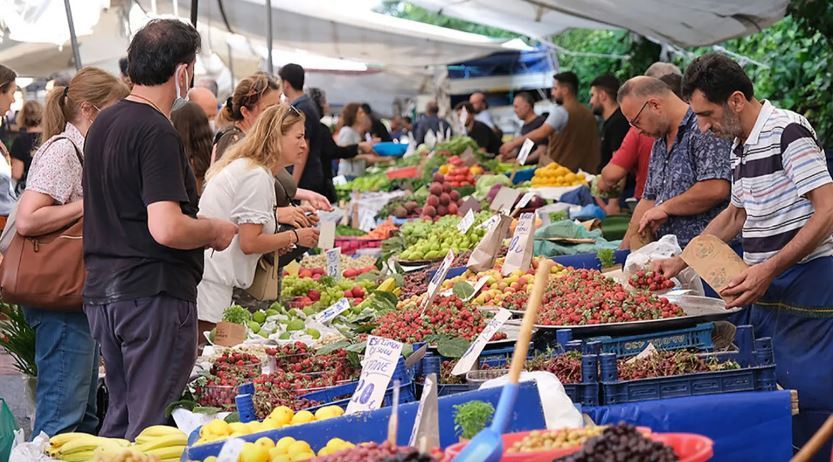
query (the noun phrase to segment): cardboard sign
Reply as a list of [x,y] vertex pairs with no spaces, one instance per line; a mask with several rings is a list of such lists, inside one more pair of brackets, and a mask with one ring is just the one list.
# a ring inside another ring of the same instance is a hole
[[463,301],[468,301],[474,298],[477,294],[485,285],[489,280],[491,276],[481,276],[475,285],[474,285],[472,294],[467,298]]
[[421,309],[423,312],[433,299],[443,280],[444,281],[448,271],[455,257],[453,251],[451,248],[443,261],[439,269],[434,274],[428,286],[425,297],[421,304]]
[[341,269],[341,250],[339,247],[335,247],[326,251],[327,271],[327,275],[337,280],[340,279],[342,274]]
[[459,208],[458,213],[464,215],[470,210],[474,212],[480,211],[480,201],[472,196],[468,196],[463,202]]
[[498,192],[491,204],[490,209],[494,211],[504,211],[508,214],[515,202],[515,201],[520,194],[520,192],[512,188],[505,186],[503,186]]
[[217,323],[214,339],[214,343],[218,345],[231,347],[241,343],[247,338],[247,327],[239,324],[223,321]]
[[525,165],[526,162],[531,151],[534,146],[534,142],[528,138],[524,140],[517,157],[517,160],[520,165]]
[[361,373],[358,385],[344,413],[349,414],[377,409],[381,407],[384,396],[401,354],[403,344],[393,340],[370,335],[367,340],[367,344]]
[[748,266],[725,242],[713,235],[700,235],[691,240],[681,255],[684,261],[708,284],[719,293],[726,289],[730,281],[746,270]]
[[475,221],[474,213],[470,208],[457,226],[458,229],[461,234],[465,235]]
[[461,375],[470,371],[475,364],[485,346],[492,337],[511,316],[511,312],[505,309],[501,308],[489,322],[482,332],[478,336],[469,346],[467,350],[456,364],[452,370],[452,375]]
[[335,221],[327,220],[322,220],[320,224],[320,232],[319,236],[318,247],[325,250],[332,249],[334,246],[335,235],[336,229],[336,225]]
[[319,313],[315,316],[315,320],[320,323],[324,324],[329,322],[336,317],[351,307],[347,298],[342,298],[334,304]]
[[409,446],[416,447],[417,444],[424,445],[430,448],[439,447],[439,430],[438,407],[438,398],[435,373],[432,373],[425,377],[423,389],[413,427],[409,440]]
[[534,240],[532,236],[534,231],[534,213],[525,213],[520,216],[512,239],[510,242],[506,259],[501,270],[505,277],[515,270],[520,270],[525,271],[529,269],[533,252]]

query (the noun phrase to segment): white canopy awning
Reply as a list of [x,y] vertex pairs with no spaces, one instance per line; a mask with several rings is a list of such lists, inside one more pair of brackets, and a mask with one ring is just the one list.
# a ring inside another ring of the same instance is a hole
[[628,29],[655,40],[686,47],[708,45],[732,38],[755,33],[779,20],[784,16],[789,0],[531,0],[410,0],[416,5],[454,17],[472,22],[498,27],[535,38],[544,39],[567,28],[621,28]]

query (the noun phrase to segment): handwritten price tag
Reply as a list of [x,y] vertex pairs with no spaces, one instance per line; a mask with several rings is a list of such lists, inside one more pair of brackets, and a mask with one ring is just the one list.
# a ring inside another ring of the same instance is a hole
[[494,211],[510,211],[513,205],[520,194],[520,192],[510,187],[503,186],[498,192],[490,205],[490,209]]
[[474,212],[470,208],[463,218],[457,226],[457,227],[461,234],[466,234],[474,222],[475,220]]
[[452,375],[461,375],[466,373],[471,370],[482,351],[490,339],[511,316],[511,312],[505,309],[501,308],[490,321],[484,329],[472,343],[464,354],[460,359],[452,370]]
[[315,320],[323,324],[329,322],[336,317],[345,311],[350,308],[349,302],[347,298],[341,298],[340,300],[315,316]]
[[465,301],[468,301],[475,297],[479,291],[483,288],[490,278],[490,276],[481,276],[473,288],[474,289],[472,293]]
[[438,403],[437,399],[436,382],[436,374],[433,373],[426,375],[419,404],[412,431],[409,440],[409,446],[416,448],[420,440],[424,438],[429,440],[429,447],[435,447],[439,445]]
[[530,192],[526,192],[521,198],[515,208],[517,210],[523,209],[530,202],[533,197],[535,197],[535,194]]
[[341,250],[339,247],[335,247],[326,251],[327,270],[327,274],[331,277],[335,279],[341,279]]
[[481,228],[489,230],[493,225],[499,221],[499,216],[497,215],[493,215],[493,216],[478,226]]
[[358,385],[344,413],[349,414],[377,409],[381,407],[384,395],[400,357],[403,344],[396,341],[372,335],[368,337],[363,366]]
[[430,304],[442,282],[445,278],[455,257],[452,249],[447,254],[440,268],[437,270],[429,283],[426,294],[421,305],[421,310],[424,310]]
[[527,138],[524,141],[521,147],[518,155],[517,160],[520,165],[525,165],[529,155],[534,145],[533,141]]
[[534,213],[523,213],[520,217],[508,249],[507,256],[501,269],[503,275],[508,275],[513,271],[519,269],[524,270],[528,269],[531,257],[533,242],[530,238],[534,225]]

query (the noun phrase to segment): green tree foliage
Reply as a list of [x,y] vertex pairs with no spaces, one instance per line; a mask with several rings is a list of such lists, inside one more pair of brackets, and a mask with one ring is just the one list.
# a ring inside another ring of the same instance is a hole
[[421,22],[438,26],[496,38],[506,38],[508,39],[520,37],[520,35],[501,29],[477,24],[436,13],[402,0],[383,0],[381,5],[375,11],[392,16]]

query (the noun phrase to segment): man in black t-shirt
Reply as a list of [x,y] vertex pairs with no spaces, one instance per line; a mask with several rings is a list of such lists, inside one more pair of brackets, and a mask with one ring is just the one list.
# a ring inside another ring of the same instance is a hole
[[617,100],[617,93],[620,86],[619,80],[611,74],[605,74],[598,77],[591,82],[590,99],[590,105],[594,113],[604,119],[600,141],[601,157],[598,171],[602,170],[611,159],[613,154],[620,146],[631,126],[620,110]]
[[84,187],[84,252],[87,277],[84,292],[84,308],[94,337],[100,344],[107,371],[106,382],[109,393],[109,406],[101,431],[102,436],[133,439],[143,428],[165,422],[165,406],[181,397],[196,359],[197,332],[196,287],[202,277],[204,248],[226,249],[238,230],[231,222],[197,216],[196,181],[176,131],[169,120],[170,112],[186,97],[200,43],[199,33],[187,23],[168,19],[151,21],[135,35],[128,50],[129,76],[134,86],[129,97],[102,111],[89,130],[85,143]]
[[501,143],[497,133],[484,123],[476,120],[473,106],[468,102],[462,102],[454,106],[459,118],[462,113],[462,109],[466,108],[467,119],[463,122],[467,135],[473,139],[484,152],[495,155],[499,150]]

